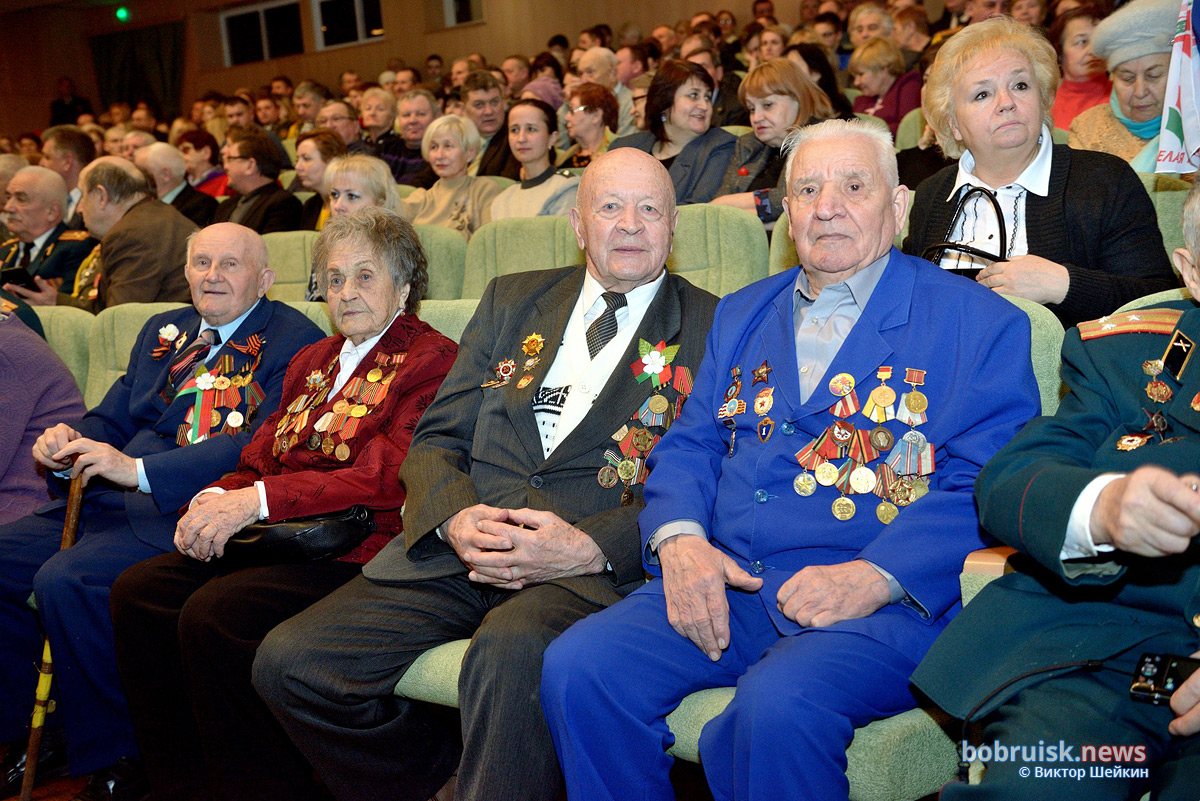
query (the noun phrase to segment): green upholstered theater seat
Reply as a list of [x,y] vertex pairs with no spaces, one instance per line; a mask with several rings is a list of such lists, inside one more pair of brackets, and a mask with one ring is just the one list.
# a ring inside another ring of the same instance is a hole
[[279,184],[285,189],[290,186],[296,177],[296,171],[293,169],[287,169],[280,172],[278,179]]
[[1025,311],[1031,322],[1031,358],[1041,397],[1041,414],[1050,416],[1056,412],[1063,392],[1060,370],[1061,366],[1061,348],[1065,333],[1063,326],[1056,316],[1042,305],[1026,299],[1007,295],[1002,296]]
[[321,329],[326,336],[333,334],[333,328],[327,304],[323,302],[302,301],[287,301],[287,305],[298,310]]
[[96,406],[103,398],[110,386],[124,374],[128,366],[131,352],[141,330],[150,317],[160,313],[185,307],[184,303],[127,303],[105,309],[95,316],[88,339],[89,361],[87,385],[83,391],[85,404],[89,409]]
[[467,244],[460,233],[447,227],[434,225],[416,225],[415,228],[426,256],[428,265],[429,285],[426,297],[430,299],[447,300],[459,299],[462,295],[464,276],[466,268]]
[[472,236],[466,249],[466,265],[461,297],[479,299],[490,281],[497,276],[526,271],[560,267],[583,263],[583,255],[566,216],[541,216],[495,220],[481,226]]
[[768,245],[762,222],[751,212],[724,206],[709,204],[694,204],[680,208],[673,249],[667,261],[668,269],[718,296],[729,294],[753,282],[767,277]]
[[82,392],[86,391],[89,362],[89,333],[96,317],[89,312],[70,306],[34,306],[33,308],[43,327],[49,347],[64,361]]
[[727,125],[723,126],[720,126],[723,130],[737,138],[753,132],[753,127],[746,125]]
[[478,299],[431,300],[422,301],[418,316],[423,320],[428,323],[445,336],[458,342],[467,324],[474,313],[477,305]]
[[269,299],[284,301],[305,301],[311,268],[312,249],[318,235],[316,231],[288,231],[269,233],[263,236],[268,252],[268,264],[275,274],[275,282],[267,294]]
[[405,198],[412,194],[416,189],[417,187],[405,184],[398,184],[396,188],[401,199]]
[[1185,288],[1179,288],[1155,293],[1133,300],[1117,309],[1115,313],[1130,311],[1135,309],[1152,307],[1168,302],[1173,302],[1193,299],[1191,292]]
[[921,108],[917,107],[905,115],[898,124],[895,140],[895,148],[897,152],[915,147],[924,131],[925,121]]
[[1163,237],[1165,250],[1168,256],[1176,249],[1187,247],[1182,232],[1182,214],[1183,204],[1191,185],[1173,176],[1139,173],[1139,177],[1147,190],[1155,209],[1159,229]]

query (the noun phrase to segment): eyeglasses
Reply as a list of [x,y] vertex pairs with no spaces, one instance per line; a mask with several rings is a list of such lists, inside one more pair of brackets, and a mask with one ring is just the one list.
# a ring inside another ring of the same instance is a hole
[[583,113],[591,109],[591,107],[586,105],[582,105],[577,107],[568,107],[567,113]]

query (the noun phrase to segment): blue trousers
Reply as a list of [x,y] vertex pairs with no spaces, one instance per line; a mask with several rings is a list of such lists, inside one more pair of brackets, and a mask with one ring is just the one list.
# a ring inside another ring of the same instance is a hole
[[544,659],[541,699],[571,799],[627,801],[631,799],[674,799],[668,775],[673,759],[665,752],[674,742],[664,720],[684,696],[704,688],[736,685],[736,696],[729,706],[703,729],[699,744],[702,764],[713,796],[720,800],[802,798],[811,801],[848,798],[845,752],[856,728],[916,706],[907,683],[915,664],[895,651],[862,635],[815,629],[784,638],[774,629],[758,595],[729,591],[731,645],[715,663],[668,624],[661,580],[654,580],[614,606],[579,621],[549,646]]
[[[14,740],[27,735],[41,653],[43,632],[49,638],[54,666],[54,694],[66,733],[70,768],[77,775],[107,767],[123,756],[138,755],[115,660],[109,604],[110,585],[126,567],[163,551],[135,538],[119,493],[106,492],[85,503],[76,546],[59,552],[65,508],[32,515],[0,527],[0,741]],[[37,613],[26,604],[32,590],[36,595]]]

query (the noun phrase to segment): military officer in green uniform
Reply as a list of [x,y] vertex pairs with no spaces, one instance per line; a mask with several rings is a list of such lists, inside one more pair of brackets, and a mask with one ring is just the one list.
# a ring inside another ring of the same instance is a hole
[[[950,784],[941,792],[943,801],[962,799],[1137,799],[1150,790],[1154,799],[1197,799],[1200,774],[1200,671],[1177,683],[1168,703],[1153,705],[1134,701],[1129,690],[1143,653],[1200,657],[1200,370],[1192,358],[1200,340],[1200,306],[1191,300],[1163,303],[1085,323],[1068,331],[1062,352],[1062,376],[1070,391],[1054,416],[1036,418],[987,464],[975,484],[982,526],[1020,553],[1012,559],[1018,570],[991,582],[942,634],[912,677],[914,684],[952,715],[984,723],[981,743],[990,759],[981,785]],[[1188,248],[1174,251],[1173,259],[1192,295],[1200,298],[1200,189],[1192,188],[1184,205],[1183,229]]]
[[18,170],[7,186],[8,199],[4,207],[6,221],[13,238],[0,244],[0,265],[4,269],[23,268],[32,276],[37,276],[49,281],[59,281],[72,288],[77,268],[98,242],[86,232],[69,229],[63,220],[63,211],[67,205],[68,190],[61,176],[47,168],[32,166]]

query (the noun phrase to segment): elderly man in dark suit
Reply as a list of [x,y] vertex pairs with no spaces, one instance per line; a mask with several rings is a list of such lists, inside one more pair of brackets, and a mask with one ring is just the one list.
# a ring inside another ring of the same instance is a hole
[[202,228],[211,223],[218,204],[216,198],[198,191],[188,184],[185,158],[182,153],[172,145],[159,142],[138,149],[134,155],[134,163],[154,180],[154,189],[158,199],[170,205],[198,226]]
[[6,189],[8,199],[4,206],[5,218],[15,238],[0,245],[0,266],[5,270],[20,268],[31,274],[72,287],[77,269],[97,243],[87,232],[68,228],[63,219],[63,211],[67,202],[67,188],[59,175],[43,166],[29,166],[20,170],[13,176]]
[[280,151],[265,131],[249,128],[233,128],[227,133],[221,156],[229,179],[228,188],[235,193],[218,206],[213,218],[214,222],[233,222],[242,224],[261,234],[299,229],[302,205],[294,195],[279,186],[277,179],[283,167]]
[[174,209],[153,197],[144,174],[131,162],[119,157],[103,157],[87,165],[78,180],[84,195],[79,204],[89,233],[101,241],[96,256],[84,261],[77,273],[74,287],[65,284],[58,289],[40,277],[34,277],[39,290],[9,289],[31,305],[72,305],[94,313],[122,303],[167,301],[186,302],[190,295],[184,271],[187,255],[187,238],[197,229],[194,224]]
[[[34,458],[50,472],[51,486],[63,495],[61,477],[80,473],[87,484],[77,545],[58,553],[65,508],[60,500],[0,529],[0,741],[18,739],[27,727],[42,633],[49,637],[54,657],[59,706],[65,727],[67,752],[73,773],[92,773],[87,799],[119,798],[141,785],[129,759],[138,754],[116,667],[108,600],[110,584],[128,565],[172,550],[178,512],[203,487],[233,469],[256,427],[279,405],[286,368],[298,349],[322,338],[321,331],[296,310],[264,298],[274,279],[261,238],[242,226],[227,224],[208,227],[191,239],[186,272],[194,306],[154,315],[144,326],[133,349],[126,374],[112,386],[101,403],[74,426],[60,424],[47,429],[33,446]],[[37,614],[25,606],[31,590],[37,595]],[[21,775],[7,775],[19,785]]]
[[[1162,672],[1141,674],[1137,667],[1144,652],[1200,658],[1200,386],[1200,366],[1189,364],[1200,335],[1200,310],[1193,299],[1103,317],[1071,329],[1063,344],[1062,378],[1070,390],[1054,416],[1035,419],[981,472],[975,491],[984,528],[1020,552],[1012,564],[1020,569],[988,584],[938,640],[914,675],[914,683],[953,716],[982,721],[988,766],[981,785],[947,784],[942,799],[1137,799],[1147,791],[1157,799],[1194,799],[1200,782],[1200,671],[1175,686],[1169,704],[1151,705],[1131,700],[1131,676],[1164,685]],[[1183,230],[1188,247],[1173,252],[1174,262],[1193,297],[1200,297],[1200,192],[1194,187],[1185,202]],[[995,760],[996,744],[1022,753],[1019,757]],[[1029,776],[1032,769],[1066,769],[1053,778]],[[1041,742],[1056,749],[1054,758],[1033,753]],[[1120,749],[1104,761],[1094,750],[1101,745]]]
[[416,431],[400,477],[407,491],[404,542],[397,538],[364,568],[364,575],[272,632],[258,650],[254,685],[334,794],[341,799],[425,799],[440,787],[457,764],[457,732],[445,730],[427,707],[393,697],[394,683],[424,650],[451,640],[473,636],[460,677],[463,753],[458,775],[457,797],[471,799],[555,799],[560,772],[537,700],[542,650],[571,623],[619,600],[643,582],[636,527],[646,455],[684,404],[717,300],[664,270],[677,218],[669,176],[656,159],[633,149],[602,155],[586,171],[571,217],[587,266],[510,275],[491,282],[462,338],[458,360]]

